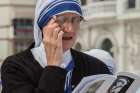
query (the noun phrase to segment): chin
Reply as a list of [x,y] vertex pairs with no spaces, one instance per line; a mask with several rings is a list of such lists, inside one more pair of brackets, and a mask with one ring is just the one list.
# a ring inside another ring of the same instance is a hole
[[64,52],[70,49],[72,47],[64,46],[63,45],[63,50]]
[[70,49],[70,47],[71,49],[73,44],[65,43],[64,43],[63,44],[63,50],[64,52]]
[[72,40],[63,40],[62,42],[63,50],[64,52],[68,50],[73,47],[75,39],[74,41],[74,39]]

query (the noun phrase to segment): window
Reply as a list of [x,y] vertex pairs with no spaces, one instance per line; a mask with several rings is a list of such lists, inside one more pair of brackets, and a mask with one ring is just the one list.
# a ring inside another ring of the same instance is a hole
[[128,8],[135,8],[136,4],[135,6],[136,3],[136,0],[128,0]]
[[84,5],[86,5],[86,0],[81,0],[81,4]]
[[15,19],[13,20],[14,30],[14,45],[15,47],[14,48],[15,52],[19,52],[25,50],[33,41],[33,20],[31,19]]

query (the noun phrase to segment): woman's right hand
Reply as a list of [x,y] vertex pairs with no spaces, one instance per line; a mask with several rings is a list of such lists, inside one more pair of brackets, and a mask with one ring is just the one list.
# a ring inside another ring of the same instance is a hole
[[47,60],[47,65],[50,66],[60,66],[60,65],[63,60],[62,61],[63,57],[63,53],[62,42],[63,32],[60,27],[58,23],[56,21],[57,19],[55,15],[43,29],[43,41],[45,49]]

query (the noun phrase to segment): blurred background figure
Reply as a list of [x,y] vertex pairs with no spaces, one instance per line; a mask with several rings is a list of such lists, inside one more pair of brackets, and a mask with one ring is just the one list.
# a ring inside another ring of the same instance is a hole
[[90,50],[85,52],[85,53],[98,59],[102,61],[103,63],[104,61],[104,65],[105,63],[112,74],[116,74],[116,66],[115,62],[113,58],[109,53],[109,52],[106,51],[101,49],[92,49]]

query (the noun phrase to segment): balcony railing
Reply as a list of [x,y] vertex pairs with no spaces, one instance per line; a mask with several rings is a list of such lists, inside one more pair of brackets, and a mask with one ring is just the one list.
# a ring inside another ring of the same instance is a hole
[[89,18],[100,17],[115,16],[116,14],[117,7],[116,4],[116,0],[114,1],[103,1],[95,2],[91,4],[89,4],[85,6],[82,7],[84,16],[86,17],[84,18]]

